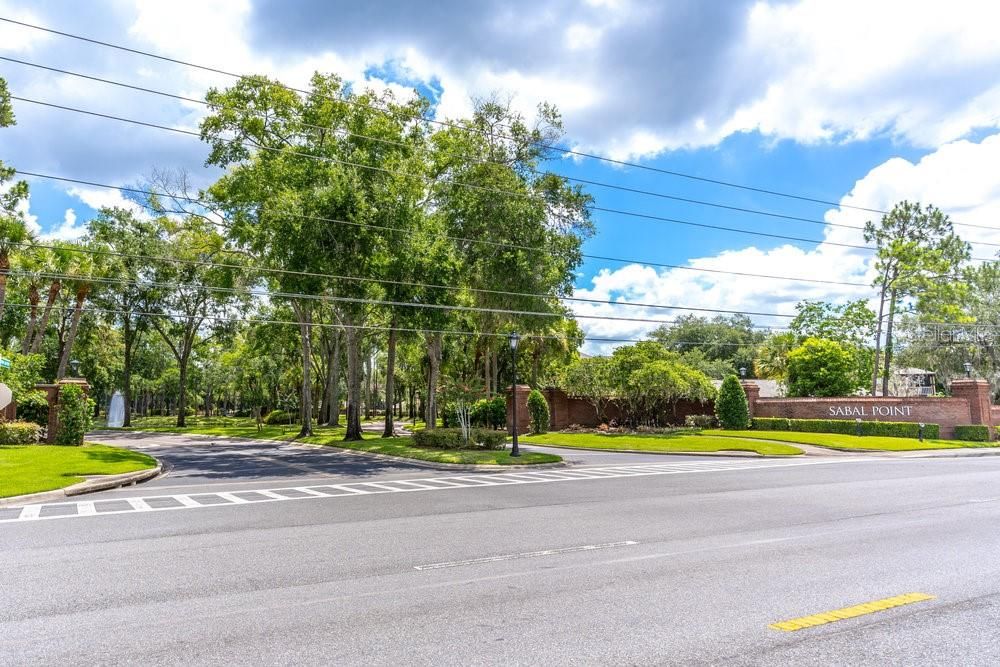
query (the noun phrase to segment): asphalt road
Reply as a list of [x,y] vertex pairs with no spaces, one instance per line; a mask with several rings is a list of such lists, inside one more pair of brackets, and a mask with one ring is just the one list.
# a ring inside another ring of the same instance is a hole
[[[158,436],[119,436],[167,461],[169,474],[145,485],[81,498],[68,511],[43,507],[35,520],[0,514],[0,664],[25,664],[447,664],[994,665],[1000,662],[1000,530],[1000,457],[941,459],[816,458],[793,461],[569,452],[576,466],[532,475],[440,471],[333,451],[260,443]],[[768,625],[913,592],[935,598],[789,633]]]

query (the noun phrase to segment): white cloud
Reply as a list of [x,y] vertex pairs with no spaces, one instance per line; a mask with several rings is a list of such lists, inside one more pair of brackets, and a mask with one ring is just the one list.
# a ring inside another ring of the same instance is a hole
[[[964,140],[949,143],[914,163],[895,157],[870,170],[839,203],[887,210],[902,199],[936,205],[952,217],[958,234],[973,244],[973,256],[992,258],[998,249],[975,242],[1000,243],[1000,186],[996,179],[995,165],[1000,164],[1000,133],[976,143]],[[603,269],[586,289],[576,289],[575,296],[600,299],[771,313],[793,313],[795,304],[804,299],[836,301],[874,297],[872,288],[788,281],[733,275],[705,273],[676,269],[662,270],[635,264],[613,270]],[[767,250],[750,247],[689,260],[691,267],[770,275],[808,277],[831,281],[870,284],[873,276],[870,271],[871,253],[835,246],[830,243],[864,244],[860,230],[827,226],[824,243],[808,250],[789,245]],[[687,312],[567,302],[577,314],[668,319]],[[640,338],[658,325],[609,321],[579,320],[588,336],[607,338]],[[858,227],[877,214],[846,208],[829,209],[824,218],[829,222]],[[786,324],[788,319],[754,316],[754,321],[768,325]],[[593,352],[614,346],[590,343],[586,349]],[[989,226],[990,230],[963,227],[963,223]]]
[[77,217],[75,211],[71,208],[65,210],[63,222],[57,227],[41,234],[41,239],[77,240],[86,234],[87,228],[85,224],[77,225]]
[[[50,35],[13,24],[0,22],[0,52],[30,52],[37,46],[49,40]],[[22,7],[18,7],[11,3],[0,1],[0,15],[19,21],[32,24],[38,24],[43,23],[35,13]]]

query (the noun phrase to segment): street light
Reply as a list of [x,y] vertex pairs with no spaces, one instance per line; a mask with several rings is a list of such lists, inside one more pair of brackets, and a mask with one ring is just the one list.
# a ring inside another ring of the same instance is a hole
[[511,394],[512,398],[512,442],[511,457],[520,457],[518,442],[517,415],[517,395],[516,391],[517,383],[517,349],[520,337],[516,331],[509,333],[508,340],[513,356],[513,374]]
[[972,366],[971,362],[966,361],[963,365],[966,375],[967,378],[971,378]]
[[745,367],[741,367],[738,369],[741,378],[746,378],[747,368]]
[[79,367],[81,363],[79,360],[70,360],[70,364],[74,377],[79,377]]

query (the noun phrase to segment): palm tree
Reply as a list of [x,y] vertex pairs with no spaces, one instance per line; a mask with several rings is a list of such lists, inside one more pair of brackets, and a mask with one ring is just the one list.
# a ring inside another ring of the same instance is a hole
[[57,372],[57,379],[64,378],[86,300],[91,290],[93,284],[92,279],[98,268],[93,257],[78,252],[74,257],[68,273],[73,276],[69,281],[75,293],[75,301],[70,328],[64,344]]
[[24,281],[30,307],[28,321],[24,335],[21,340],[21,354],[27,354],[37,324],[38,304],[41,298],[39,289],[45,282],[44,274],[46,270],[45,248],[31,247],[25,252],[16,255],[18,272]]
[[12,251],[34,241],[34,236],[27,226],[24,220],[15,216],[0,215],[0,318],[2,318],[5,307],[6,290],[10,267],[11,255]]
[[69,244],[60,243],[54,246],[45,256],[46,263],[45,270],[51,280],[46,304],[40,322],[30,338],[29,353],[37,353],[40,349],[46,333],[51,312],[63,286],[63,277],[68,269],[73,265],[75,258]]

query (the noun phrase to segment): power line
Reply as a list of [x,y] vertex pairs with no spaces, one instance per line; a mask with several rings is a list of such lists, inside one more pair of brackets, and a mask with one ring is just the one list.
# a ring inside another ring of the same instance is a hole
[[[416,178],[430,184],[441,183],[523,199],[536,200],[534,195],[458,181],[449,178],[441,179],[406,171],[391,169],[325,156],[245,142],[236,139],[218,138],[222,142],[284,155],[289,155],[399,176]],[[730,232],[777,239],[863,250],[870,252],[874,250],[871,246],[756,231],[740,228],[702,223],[656,215],[592,205],[581,205],[585,210],[604,212],[643,220]],[[201,133],[139,120],[122,117],[11,95],[10,99],[119,122],[195,137],[201,140]],[[723,208],[771,216],[780,219],[794,221],[798,220],[828,226],[864,230],[859,227],[764,212],[719,204]],[[553,217],[569,222],[578,222],[575,218],[549,212]],[[979,245],[1000,248],[1000,243],[981,241],[971,241]],[[662,196],[657,193],[633,190],[647,194]],[[668,195],[661,195],[673,199],[678,198]]]
[[[643,264],[660,268],[780,280],[821,284],[826,284],[868,288],[870,285],[866,283],[788,276],[782,276],[678,265],[635,259],[581,253],[581,257],[594,260],[618,262],[628,264]],[[123,186],[119,186],[22,170],[16,170],[19,175],[116,190],[128,193],[171,198],[206,206],[214,203],[207,200]],[[293,212],[280,211],[279,214],[335,224],[371,228],[397,232],[404,231],[397,228],[336,219]],[[481,239],[475,239],[442,234],[433,234],[437,237],[460,242],[545,252],[545,248]],[[324,278],[328,274],[317,274]],[[513,294],[508,292],[498,292],[505,294]]]
[[[22,271],[14,269],[9,271],[9,275],[18,275],[24,277],[38,276],[56,280],[63,280],[180,289],[188,288],[228,294],[243,294],[263,297],[314,300],[328,302],[415,308],[423,308],[462,312],[470,312],[568,319],[585,319],[675,325],[677,320],[669,320],[613,316],[559,313],[445,304],[436,304],[332,295],[277,291],[269,291],[201,285],[191,286],[180,283],[153,281],[126,280],[87,275],[78,275],[43,271],[39,272]],[[794,315],[786,315],[712,309],[708,312],[794,318]],[[764,325],[752,325],[753,327],[768,330],[777,328]],[[675,308],[679,310],[704,310],[700,308]]]
[[[272,324],[300,326],[298,321],[264,318],[224,317],[214,315],[200,314],[192,316],[178,313],[170,313],[151,311],[131,311],[94,307],[83,307],[83,312],[98,312],[107,314],[174,318],[209,321],[256,324]],[[509,333],[411,328],[323,323],[311,322],[309,327],[329,329],[327,328],[406,333],[474,336],[507,338]],[[570,339],[594,342],[613,343],[629,343],[652,342],[648,339],[636,339],[622,338],[559,336],[539,334],[524,334],[523,339],[542,339],[563,340]],[[757,344],[749,344],[707,341],[671,341],[670,345],[706,345],[732,347],[755,348]],[[15,308],[36,308],[39,306],[30,304],[6,302],[5,306]],[[62,312],[75,310],[73,306],[63,306],[53,305],[51,309]]]
[[[222,142],[283,155],[288,155],[399,176],[415,178],[431,184],[440,183],[518,198],[537,201],[534,195],[458,181],[449,178],[437,180],[433,177],[325,156],[245,142],[236,139],[218,138]],[[816,244],[821,244],[870,251],[874,250],[869,246],[749,230],[740,228],[701,223],[668,217],[584,204],[584,209],[651,221],[785,240]],[[110,120],[185,135],[202,139],[201,133],[144,121],[117,116],[11,95],[10,99]],[[577,222],[574,218],[551,213],[556,218],[571,222]]]
[[[569,155],[681,178],[732,188],[802,201],[881,214],[887,214],[885,210],[835,202],[822,199],[701,176],[679,171],[660,168],[629,161],[619,160],[543,142],[530,142],[537,147]],[[165,56],[100,40],[4,17],[0,17],[1,21],[101,46],[230,77],[240,79],[246,76],[217,68]],[[420,115],[416,118],[423,122],[483,134],[483,131],[452,122],[439,120]],[[309,91],[292,87],[280,82],[270,82],[275,86],[292,92],[309,95]],[[387,113],[384,109],[352,100],[340,100],[335,101],[361,106],[383,113]],[[500,138],[511,139],[513,138],[499,133]]]
[[[540,176],[554,175],[567,181],[642,195],[738,212],[803,222],[812,224],[862,230],[863,226],[853,225],[784,214],[776,212],[731,205],[719,202],[695,199],[661,192],[644,190],[611,183],[570,176],[554,172],[531,169],[530,172]],[[254,115],[253,111],[213,104],[204,100],[137,85],[30,62],[1,55],[0,60],[137,91],[170,98],[211,108],[230,109]],[[390,145],[407,146],[402,142],[358,133],[342,128],[325,127],[300,120],[300,124],[304,127],[321,131],[335,131],[344,135]],[[955,226],[974,228],[996,231],[997,227],[955,222]],[[490,159],[476,163],[481,164],[491,163]]]

